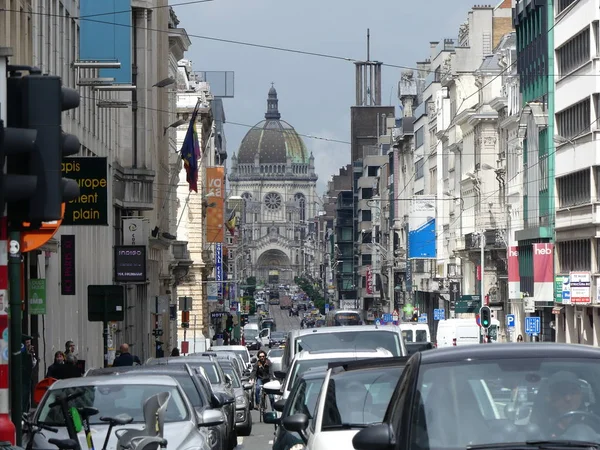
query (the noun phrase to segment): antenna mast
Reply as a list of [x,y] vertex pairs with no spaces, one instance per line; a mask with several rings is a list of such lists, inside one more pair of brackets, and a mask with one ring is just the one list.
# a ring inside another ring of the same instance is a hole
[[370,30],[368,27],[367,32],[367,61],[370,61]]

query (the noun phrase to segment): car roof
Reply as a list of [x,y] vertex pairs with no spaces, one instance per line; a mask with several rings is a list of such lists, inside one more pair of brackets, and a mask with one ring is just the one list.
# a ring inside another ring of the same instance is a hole
[[600,348],[575,344],[569,344],[545,342],[537,342],[535,343],[496,343],[489,345],[478,344],[429,350],[420,354],[421,364],[430,364],[450,362],[456,362],[467,359],[487,360],[510,359],[521,359],[545,357],[554,359],[563,358],[571,359],[575,358],[588,359],[600,359]]
[[404,368],[410,359],[410,356],[400,356],[402,357],[379,358],[355,360],[348,361],[332,362],[328,364],[328,369],[332,369],[333,373],[362,371],[371,370],[376,370],[384,368],[395,367]]
[[121,377],[96,376],[73,378],[57,381],[50,386],[49,390],[79,387],[92,386],[113,385],[117,384],[122,385],[161,385],[174,387],[178,386],[177,382],[169,376],[163,375],[153,375],[143,374],[137,375],[131,374],[127,374],[127,376]]
[[215,356],[200,356],[196,355],[192,356],[178,357],[172,357],[156,358],[151,360],[147,366],[161,365],[176,364],[182,364],[200,362],[215,362]]
[[381,355],[393,355],[388,350],[384,349],[325,349],[327,350],[305,351],[300,352],[295,356],[299,360],[324,359],[332,358],[336,354],[343,354],[344,358],[346,356],[353,358],[358,357]]
[[230,345],[226,346],[211,346],[209,350],[219,350],[219,351],[223,350],[228,351],[226,350],[233,351],[238,351],[242,350],[247,351],[247,347],[240,345]]
[[334,333],[354,332],[359,331],[384,331],[399,333],[399,327],[394,325],[376,326],[378,325],[355,325],[353,326],[332,326],[316,328],[293,330],[290,332],[290,336],[302,336],[317,333],[321,334]]
[[124,373],[152,372],[171,373],[188,373],[186,365],[146,365],[140,366],[128,366],[114,367],[91,369],[87,372],[86,377],[99,376]]

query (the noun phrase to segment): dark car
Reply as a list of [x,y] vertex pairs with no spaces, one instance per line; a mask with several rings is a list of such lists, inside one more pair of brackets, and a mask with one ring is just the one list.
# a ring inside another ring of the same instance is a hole
[[232,384],[236,397],[236,427],[239,436],[250,436],[252,429],[252,419],[250,407],[250,400],[252,384],[242,382],[231,360],[223,358],[218,358],[218,361],[222,368],[224,373],[232,378]]
[[[159,366],[145,367],[147,366],[129,366],[94,369],[87,372],[85,376],[106,376],[124,374],[132,372],[136,374],[161,374],[170,376],[176,380],[181,386],[185,394],[196,411],[201,413],[206,409],[217,409],[226,415],[224,406],[227,400],[222,394],[218,395],[212,392],[212,388],[205,378],[197,374],[186,364],[181,365]],[[217,426],[208,428],[207,441],[211,450],[228,450],[228,439],[228,424],[225,422]]]
[[[353,445],[356,450],[423,448],[465,448],[478,449],[523,448],[538,444],[554,449],[570,443],[586,441],[586,445],[596,446],[600,442],[598,413],[600,409],[600,348],[573,344],[539,343],[513,343],[515,344],[479,345],[445,348],[415,353],[410,359],[395,389],[382,423],[362,430],[353,437]],[[510,401],[509,391],[525,393],[517,404]]]
[[270,335],[269,342],[269,348],[278,347],[285,344],[287,337],[287,333],[285,332],[272,331]]
[[231,378],[225,375],[220,365],[218,364],[217,359],[211,356],[188,356],[184,357],[169,357],[152,359],[146,362],[146,367],[150,367],[156,365],[175,365],[186,364],[190,366],[196,373],[207,377],[214,391],[226,394],[233,399],[232,403],[225,405],[225,409],[228,426],[228,438],[229,448],[232,449],[237,446],[237,432],[235,424],[235,394],[232,386],[232,382]]

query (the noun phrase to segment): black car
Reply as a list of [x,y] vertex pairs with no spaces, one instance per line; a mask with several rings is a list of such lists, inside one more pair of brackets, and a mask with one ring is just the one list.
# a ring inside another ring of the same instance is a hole
[[411,357],[393,394],[382,423],[363,429],[353,437],[353,445],[356,450],[426,448],[468,448],[472,449],[529,448],[538,445],[556,449],[570,443],[586,441],[588,445],[596,446],[600,441],[600,363],[600,348],[585,345],[546,343],[513,343],[515,344],[477,345],[437,349],[416,353]]
[[269,348],[276,347],[278,347],[285,344],[287,337],[287,333],[285,332],[272,331],[270,335],[269,342]]

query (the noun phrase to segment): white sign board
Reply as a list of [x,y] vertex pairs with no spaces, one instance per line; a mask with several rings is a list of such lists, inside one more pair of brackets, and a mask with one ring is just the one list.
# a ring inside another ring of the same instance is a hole
[[591,304],[591,274],[588,272],[571,272],[569,279],[570,281],[570,290],[571,304]]
[[123,245],[133,245],[144,246],[148,245],[148,231],[147,223],[141,218],[128,218],[123,220]]

